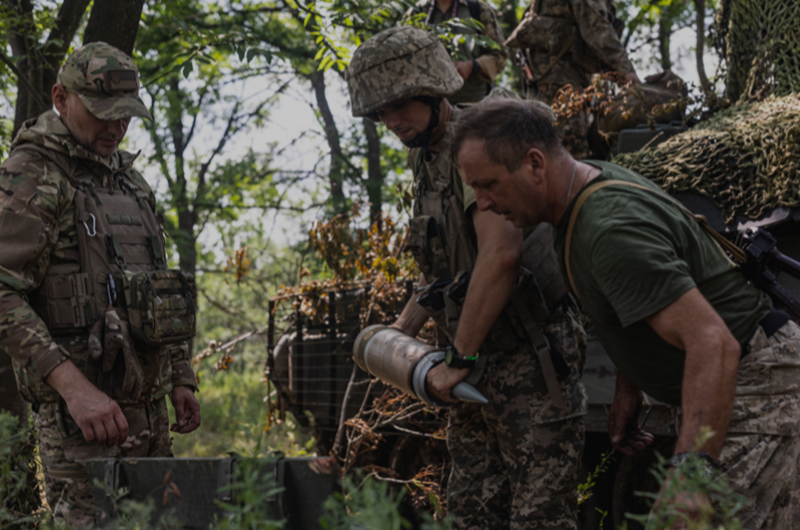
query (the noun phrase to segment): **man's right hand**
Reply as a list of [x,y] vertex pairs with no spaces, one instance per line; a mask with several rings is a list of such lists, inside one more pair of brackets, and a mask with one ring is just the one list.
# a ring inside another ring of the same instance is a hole
[[449,367],[444,363],[440,363],[429,371],[427,375],[427,381],[429,390],[433,397],[439,401],[454,404],[460,401],[452,396],[452,389],[458,384],[466,379],[470,373],[470,369],[467,368],[459,369]]
[[624,454],[630,456],[643,450],[654,441],[653,435],[641,429],[638,423],[643,397],[642,392],[637,388],[622,374],[618,372],[617,377],[615,397],[610,409],[607,424],[610,439],[612,446]]
[[110,447],[125,442],[128,436],[129,428],[127,421],[118,404],[92,384],[75,366],[71,361],[64,361],[47,376],[47,383],[58,391],[67,404],[68,412],[81,429],[84,437],[87,442]]

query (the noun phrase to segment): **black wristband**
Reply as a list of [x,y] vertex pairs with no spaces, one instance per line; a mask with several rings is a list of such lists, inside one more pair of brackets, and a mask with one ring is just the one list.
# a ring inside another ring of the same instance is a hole
[[462,356],[454,346],[450,344],[444,348],[445,358],[445,362],[448,367],[461,369],[462,368],[472,368],[477,360],[477,353],[475,356],[469,357]]

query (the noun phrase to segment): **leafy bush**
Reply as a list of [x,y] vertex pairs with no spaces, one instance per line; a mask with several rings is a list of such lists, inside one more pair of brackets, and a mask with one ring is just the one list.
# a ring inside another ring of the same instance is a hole
[[41,507],[40,488],[37,479],[37,466],[35,458],[36,446],[35,430],[30,423],[20,426],[18,419],[12,413],[0,411],[0,528],[26,528],[31,526],[35,519],[34,513]]
[[[406,490],[393,493],[389,482],[374,479],[369,477],[357,486],[349,475],[343,481],[343,493],[336,493],[324,503],[325,515],[321,521],[322,526],[327,530],[398,530],[411,528],[411,523],[400,514],[399,507]],[[433,520],[430,514],[424,513],[422,530],[449,530],[452,517],[437,521]]]

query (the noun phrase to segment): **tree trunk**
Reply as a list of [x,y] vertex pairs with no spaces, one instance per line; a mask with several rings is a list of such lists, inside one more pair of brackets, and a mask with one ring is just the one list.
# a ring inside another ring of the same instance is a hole
[[705,0],[693,0],[696,12],[696,59],[698,76],[702,89],[706,92],[711,91],[711,85],[706,74],[704,66],[705,25]]
[[344,164],[340,141],[340,136],[334,118],[327,100],[324,73],[316,70],[309,77],[313,87],[318,107],[323,120],[323,124],[327,143],[330,150],[330,158],[329,179],[334,213],[342,213],[345,209],[345,200],[343,190]]
[[144,0],[95,0],[90,15],[86,30],[84,34],[84,44],[91,42],[102,41],[112,45],[130,55],[133,51],[143,8]]
[[670,45],[670,38],[672,30],[672,22],[669,11],[669,6],[663,8],[659,20],[658,32],[659,50],[662,70],[671,70]]
[[[26,29],[27,25],[34,24],[32,3],[28,0],[11,1],[5,0],[20,22],[10,28],[8,35],[12,51],[12,60],[25,79],[17,79],[17,99],[13,135],[15,136],[25,121],[38,115],[52,107],[51,90],[56,81],[57,72],[73,39],[88,6],[91,0],[64,0],[57,14],[54,26],[43,45],[35,40],[35,35]],[[31,94],[31,86],[35,93]]]
[[363,118],[364,129],[367,142],[367,152],[368,174],[366,187],[370,205],[370,224],[378,223],[380,229],[382,206],[382,190],[384,178],[380,165],[380,140],[375,123],[368,118]]

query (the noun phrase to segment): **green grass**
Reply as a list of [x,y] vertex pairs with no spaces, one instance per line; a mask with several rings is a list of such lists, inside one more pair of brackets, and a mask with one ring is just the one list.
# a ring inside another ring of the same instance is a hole
[[[267,420],[267,406],[264,400],[267,389],[262,379],[261,369],[250,362],[237,360],[229,370],[215,372],[209,363],[200,367],[200,392],[197,397],[201,405],[202,424],[195,432],[183,435],[173,434],[173,451],[176,457],[202,457],[225,456],[229,451],[251,456],[257,449],[257,442],[261,438],[261,451],[279,451],[291,456],[313,454],[313,439],[297,423],[291,415],[287,414],[286,421],[265,431]],[[174,411],[170,408],[170,421],[174,422]]]

